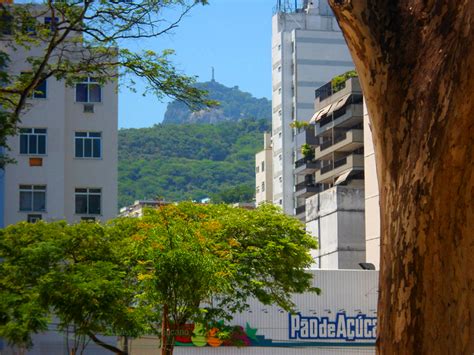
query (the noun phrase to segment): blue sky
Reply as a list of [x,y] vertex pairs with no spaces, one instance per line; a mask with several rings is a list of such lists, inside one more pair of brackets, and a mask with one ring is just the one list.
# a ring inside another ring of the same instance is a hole
[[[173,31],[173,35],[166,35],[156,39],[134,43],[133,47],[158,51],[169,47],[176,51],[173,62],[182,71],[188,75],[196,75],[200,81],[208,81],[211,77],[211,66],[215,67],[215,79],[226,86],[238,86],[243,90],[251,93],[257,97],[271,97],[271,19],[276,0],[211,0],[209,5],[196,7],[191,12],[181,23],[179,27]],[[166,106],[166,102],[160,102],[151,95],[143,97],[138,83],[138,92],[134,93],[122,88],[119,94],[119,127],[124,128],[137,127],[148,127],[162,121]]]

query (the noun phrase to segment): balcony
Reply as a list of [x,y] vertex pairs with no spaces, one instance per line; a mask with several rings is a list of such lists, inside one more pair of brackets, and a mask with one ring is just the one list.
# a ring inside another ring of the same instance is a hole
[[295,208],[295,217],[301,221],[303,221],[304,222],[306,218],[306,214],[305,210],[306,208],[305,204],[302,205]]
[[349,127],[353,126],[359,122],[362,122],[363,118],[363,104],[350,104],[333,112],[322,118],[317,122],[316,133],[318,134],[334,127]]
[[316,137],[314,134],[314,125],[310,125],[303,128],[298,129],[294,129],[296,130],[295,141],[297,146],[300,146],[306,143],[310,145],[313,145],[317,143]]
[[354,129],[335,135],[334,138],[327,141],[322,144],[315,149],[315,157],[319,160],[326,160],[331,157],[333,152],[350,152],[362,147],[364,142],[363,131],[362,129]]
[[306,198],[311,196],[319,192],[320,188],[318,184],[317,184],[312,181],[305,181],[301,183],[300,183],[295,186],[295,197],[302,197]]
[[299,175],[306,175],[314,173],[319,167],[320,163],[316,161],[311,159],[303,158],[295,162],[295,169],[294,174]]
[[340,159],[334,161],[318,170],[315,175],[315,179],[316,183],[320,184],[327,183],[333,183],[334,178],[338,176],[347,170],[353,169],[354,170],[362,170],[364,166],[364,156],[360,154],[352,154]]

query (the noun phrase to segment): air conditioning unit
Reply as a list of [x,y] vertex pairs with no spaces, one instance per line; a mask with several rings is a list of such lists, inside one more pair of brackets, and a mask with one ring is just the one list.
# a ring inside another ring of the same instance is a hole
[[84,104],[83,108],[83,112],[86,113],[94,113],[94,105],[92,104]]

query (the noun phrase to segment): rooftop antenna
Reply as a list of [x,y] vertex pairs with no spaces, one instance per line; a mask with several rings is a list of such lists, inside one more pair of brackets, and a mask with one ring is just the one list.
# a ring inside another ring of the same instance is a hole
[[215,80],[215,70],[213,66],[211,67],[212,71],[212,76],[211,81],[214,82]]

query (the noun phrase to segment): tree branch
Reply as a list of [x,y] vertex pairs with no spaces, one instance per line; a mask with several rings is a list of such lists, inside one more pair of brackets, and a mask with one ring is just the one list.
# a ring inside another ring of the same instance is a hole
[[128,353],[123,351],[122,350],[99,339],[96,335],[91,332],[88,332],[87,334],[94,343],[102,347],[119,355],[128,355]]

